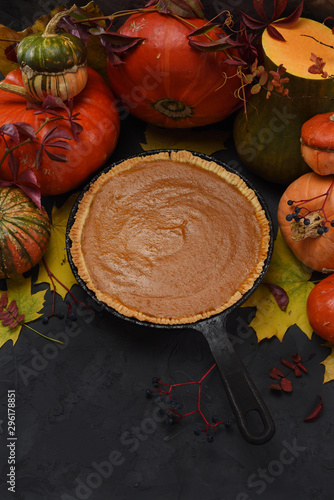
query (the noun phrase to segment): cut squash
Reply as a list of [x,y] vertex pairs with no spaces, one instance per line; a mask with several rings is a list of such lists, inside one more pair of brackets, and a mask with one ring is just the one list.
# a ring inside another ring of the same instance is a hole
[[331,30],[324,25],[310,19],[300,18],[297,23],[290,27],[277,27],[287,42],[282,42],[271,38],[266,29],[261,37],[264,55],[264,65],[267,71],[276,71],[279,65],[283,64],[287,71],[285,75],[290,81],[284,86],[289,89],[289,96],[285,97],[273,92],[269,99],[266,99],[266,91],[262,90],[257,94],[252,96],[247,107],[247,118],[243,110],[239,112],[235,119],[233,132],[236,149],[243,164],[250,170],[266,180],[287,185],[310,169],[302,157],[300,149],[300,135],[302,124],[316,114],[328,112],[333,109],[332,101],[327,97],[334,97],[334,88],[332,79],[323,77],[319,74],[310,73],[308,69],[314,64],[310,59],[312,53],[326,61],[324,69],[329,74],[334,74],[334,49],[327,46],[334,46],[334,37]]

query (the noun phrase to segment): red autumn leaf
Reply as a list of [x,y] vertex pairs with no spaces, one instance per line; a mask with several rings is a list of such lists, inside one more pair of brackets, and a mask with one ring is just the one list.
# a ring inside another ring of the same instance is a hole
[[7,306],[8,302],[8,296],[7,292],[3,292],[0,298],[0,307],[3,308]]
[[17,304],[15,300],[12,300],[8,306],[7,308],[8,312],[12,314],[12,316],[16,317],[18,313],[18,308]]
[[298,367],[296,366],[295,365],[294,372],[294,373],[296,377],[300,377],[302,374],[302,373]]
[[269,372],[270,377],[274,379],[279,380],[280,378],[284,378],[284,376],[283,372],[279,369],[275,367],[271,367],[270,371]]
[[264,283],[265,286],[270,290],[276,301],[281,310],[285,311],[289,302],[289,298],[285,290],[281,287],[277,285],[269,283]]
[[272,384],[268,387],[270,387],[270,389],[278,391],[282,391],[282,389],[280,385],[278,384]]
[[299,363],[301,360],[301,356],[297,353],[293,355],[292,354],[291,358],[294,363]]
[[306,367],[300,362],[297,363],[298,368],[304,372],[304,373],[308,373],[308,371]]
[[304,422],[313,422],[317,420],[320,416],[323,410],[323,402],[321,396],[319,396],[317,397],[321,400],[319,402],[314,409],[304,420]]
[[290,361],[283,359],[285,358],[280,358],[280,362],[285,366],[293,370],[295,366],[295,364],[290,362]]
[[[253,4],[254,8],[259,15],[262,19],[267,20],[267,17],[264,8],[264,0],[253,0]],[[283,0],[285,1],[287,0]]]
[[[195,40],[189,40],[189,45],[193,47],[208,53],[227,49],[232,47],[228,40],[229,40],[229,36],[227,36],[211,42],[202,42]],[[240,66],[240,61],[239,64]]]
[[281,388],[286,392],[291,392],[293,391],[292,384],[290,380],[286,378],[283,378],[281,381]]
[[278,41],[285,42],[285,40],[284,38],[274,26],[275,25],[268,25],[267,28],[268,33],[270,36],[272,38]]
[[24,322],[25,318],[25,314],[19,314],[16,319],[16,320],[18,323],[19,324]]
[[[291,26],[297,22],[301,15],[303,10],[304,5],[304,1],[302,1],[296,9],[288,16],[281,20],[273,22],[277,26],[283,26],[288,27],[286,26]],[[279,17],[280,13],[278,16],[275,17]],[[283,12],[284,8],[282,11]]]

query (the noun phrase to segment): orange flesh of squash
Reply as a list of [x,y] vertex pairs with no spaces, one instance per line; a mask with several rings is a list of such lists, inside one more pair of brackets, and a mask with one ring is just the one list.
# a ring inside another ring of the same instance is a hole
[[314,64],[310,59],[312,53],[321,58],[326,62],[324,69],[331,76],[334,72],[334,49],[321,44],[316,41],[317,40],[334,48],[334,36],[329,28],[318,22],[304,18],[300,18],[297,23],[290,27],[283,27],[277,26],[277,29],[287,42],[282,42],[274,39],[269,36],[266,29],[262,36],[262,43],[264,51],[274,64],[278,65],[283,64],[289,74],[303,78],[312,79],[322,79],[321,74],[312,74],[308,72],[308,68]]

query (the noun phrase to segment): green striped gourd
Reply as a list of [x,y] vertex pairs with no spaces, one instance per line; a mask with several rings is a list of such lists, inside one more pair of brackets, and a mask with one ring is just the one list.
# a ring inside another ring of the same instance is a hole
[[10,278],[24,273],[29,270],[39,262],[47,248],[49,242],[51,231],[51,225],[47,214],[44,209],[40,210],[22,190],[18,188],[8,187],[0,187],[0,278]]
[[59,12],[51,19],[43,33],[35,33],[24,38],[17,47],[17,57],[22,73],[24,86],[32,97],[38,101],[43,101],[48,94],[66,100],[73,97],[82,91],[87,82],[87,52],[85,44],[76,36],[65,32],[56,32],[57,24],[61,18],[72,12],[77,6],[73,6],[70,10]]

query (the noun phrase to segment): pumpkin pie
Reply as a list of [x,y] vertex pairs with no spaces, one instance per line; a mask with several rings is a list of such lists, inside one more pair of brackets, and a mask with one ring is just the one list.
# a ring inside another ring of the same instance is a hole
[[72,259],[80,277],[99,300],[123,315],[158,324],[181,324],[195,322],[221,312],[237,302],[252,286],[261,273],[268,253],[270,238],[270,224],[254,191],[237,175],[218,164],[186,151],[166,151],[124,160],[101,174],[84,193],[78,205],[70,234]]

